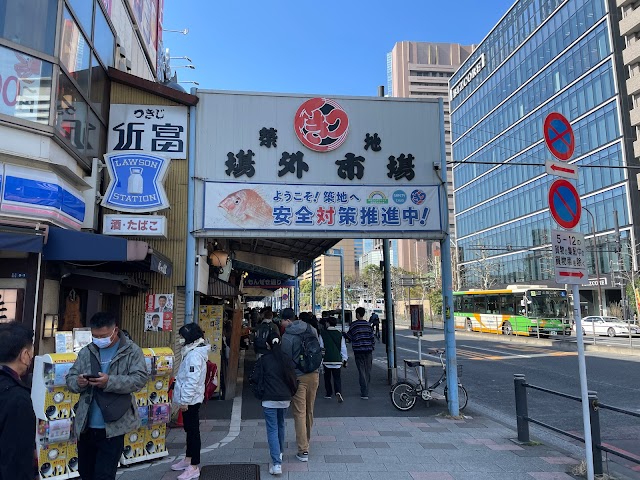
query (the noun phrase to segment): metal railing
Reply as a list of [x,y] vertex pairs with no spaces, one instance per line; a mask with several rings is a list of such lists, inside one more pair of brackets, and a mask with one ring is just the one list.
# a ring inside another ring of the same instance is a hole
[[[539,391],[571,400],[581,402],[581,397],[571,395],[526,383],[525,376],[521,374],[514,374],[514,381],[518,441],[525,443],[530,442],[529,424],[533,423],[547,429],[584,443],[584,438],[530,417],[528,411],[527,388]],[[596,391],[589,391],[588,396],[591,431],[591,446],[594,462],[594,474],[599,475],[603,474],[602,452],[606,452],[640,465],[640,459],[628,455],[621,451],[602,444],[600,428],[599,409],[608,410],[638,418],[640,418],[640,413],[635,412],[604,404],[599,402]]]

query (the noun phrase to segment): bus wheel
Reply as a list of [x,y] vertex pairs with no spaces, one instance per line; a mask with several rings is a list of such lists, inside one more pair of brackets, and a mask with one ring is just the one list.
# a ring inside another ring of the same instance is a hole
[[466,323],[466,331],[468,332],[472,332],[473,330],[472,323],[471,319],[467,318]]
[[513,331],[513,329],[511,323],[508,321],[506,321],[502,326],[502,331],[503,335],[512,335]]

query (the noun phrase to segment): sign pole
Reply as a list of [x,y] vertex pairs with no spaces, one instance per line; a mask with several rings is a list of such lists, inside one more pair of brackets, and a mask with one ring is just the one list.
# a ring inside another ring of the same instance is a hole
[[572,287],[574,315],[576,326],[576,332],[578,351],[579,374],[581,395],[584,434],[587,472],[587,480],[594,480],[594,473],[592,443],[588,393],[584,343],[582,331],[582,325],[580,309],[580,302],[579,285],[575,284]]

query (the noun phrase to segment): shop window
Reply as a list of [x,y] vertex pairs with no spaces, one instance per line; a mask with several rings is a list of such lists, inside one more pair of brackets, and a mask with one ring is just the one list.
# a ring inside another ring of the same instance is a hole
[[0,0],[0,36],[12,42],[50,55],[54,53],[55,34],[57,15],[57,0]]
[[24,297],[24,289],[0,289],[0,323],[6,323],[14,321],[22,322],[22,316]]
[[85,128],[87,116],[87,105],[78,91],[64,73],[60,73],[59,80],[57,100],[56,123],[56,128],[60,135],[79,151],[84,151],[85,145]]
[[60,60],[70,75],[76,82],[84,93],[89,93],[89,83],[90,49],[84,36],[66,8],[65,10],[63,20]]

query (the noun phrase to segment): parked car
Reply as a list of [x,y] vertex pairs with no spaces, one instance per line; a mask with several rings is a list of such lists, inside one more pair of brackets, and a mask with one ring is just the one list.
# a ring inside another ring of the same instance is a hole
[[[583,335],[607,335],[610,337],[614,337],[618,335],[629,336],[629,328],[630,326],[632,335],[640,335],[640,330],[638,326],[633,324],[629,325],[616,317],[606,316],[587,316],[582,319],[582,329]],[[576,327],[574,323],[573,328],[573,332],[576,333]]]

